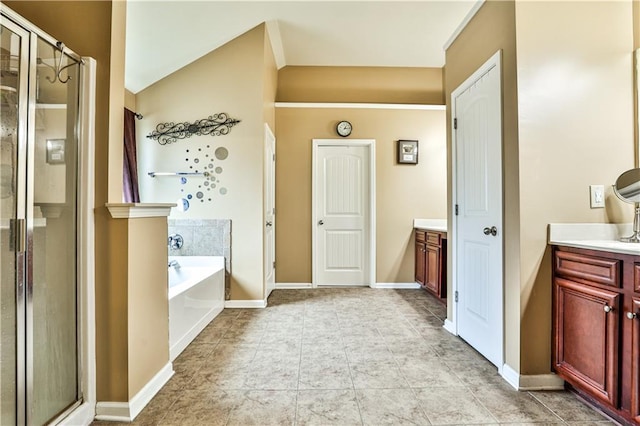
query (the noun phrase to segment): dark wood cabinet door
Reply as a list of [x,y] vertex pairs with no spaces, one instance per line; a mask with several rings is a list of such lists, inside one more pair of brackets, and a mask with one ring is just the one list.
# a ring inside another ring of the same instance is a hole
[[426,248],[426,243],[416,241],[415,248],[415,278],[416,282],[423,286],[425,285],[426,261],[426,257],[425,255],[426,251],[425,246]]
[[440,295],[441,281],[440,266],[440,251],[441,251],[440,247],[427,244],[425,256],[426,258],[426,267],[425,286],[439,297]]
[[640,423],[640,297],[632,297],[631,310],[625,314],[625,319],[631,322],[632,337],[631,364],[632,383],[631,400],[631,414],[635,422]]
[[556,372],[565,380],[589,393],[594,397],[615,406],[618,398],[618,350],[620,307],[621,294],[556,277],[554,281],[554,345],[553,362]]

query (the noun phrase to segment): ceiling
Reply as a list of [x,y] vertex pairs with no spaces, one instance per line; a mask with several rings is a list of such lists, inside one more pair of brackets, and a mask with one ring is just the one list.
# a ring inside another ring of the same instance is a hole
[[127,0],[127,7],[125,87],[136,93],[263,22],[267,24],[278,68],[289,65],[310,66],[443,67],[445,59],[443,47],[479,0],[347,1],[310,0],[268,1],[201,1]]

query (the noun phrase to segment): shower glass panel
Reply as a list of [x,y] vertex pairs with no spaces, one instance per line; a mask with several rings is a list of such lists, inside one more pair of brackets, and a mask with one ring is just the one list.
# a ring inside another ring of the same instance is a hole
[[13,31],[2,23],[0,31],[0,184],[0,399],[0,424],[16,424],[18,419],[17,412],[17,350],[18,346],[17,331],[18,326],[17,315],[17,290],[18,275],[15,230],[18,208],[18,166],[17,162],[18,144],[18,119],[19,101],[24,102],[24,90],[21,90],[21,80],[25,77],[20,68],[25,64],[20,62],[21,51],[26,45],[24,36]]
[[32,192],[28,195],[27,222],[29,289],[27,299],[27,358],[32,358],[27,371],[27,382],[32,384],[27,398],[29,423],[39,425],[51,421],[79,400],[78,382],[77,297],[77,219],[77,132],[79,97],[79,63],[61,52],[59,48],[39,38],[37,42],[36,57],[35,108],[31,110],[33,127],[27,176],[33,176]]

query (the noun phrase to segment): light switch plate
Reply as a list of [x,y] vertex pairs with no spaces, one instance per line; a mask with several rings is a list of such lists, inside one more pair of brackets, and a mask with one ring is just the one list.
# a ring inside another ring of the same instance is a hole
[[605,206],[604,185],[590,185],[590,202],[591,208],[604,208]]

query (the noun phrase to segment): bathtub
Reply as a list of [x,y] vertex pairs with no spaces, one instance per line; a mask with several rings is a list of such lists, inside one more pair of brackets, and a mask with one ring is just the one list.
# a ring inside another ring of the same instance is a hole
[[180,266],[169,267],[169,290],[169,328],[170,358],[172,362],[191,342],[224,308],[225,286],[225,266],[224,257],[210,256],[169,256],[169,262],[177,261]]

